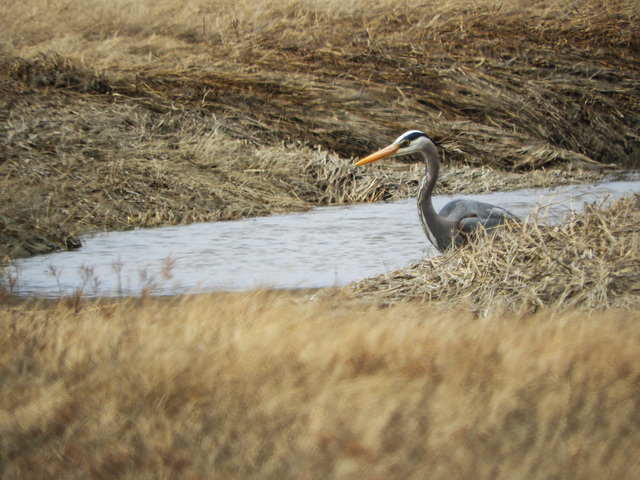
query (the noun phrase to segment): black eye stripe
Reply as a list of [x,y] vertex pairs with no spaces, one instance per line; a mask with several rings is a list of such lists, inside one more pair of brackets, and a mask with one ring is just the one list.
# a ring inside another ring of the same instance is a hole
[[405,137],[405,140],[412,141],[419,137],[426,137],[427,135],[421,132],[415,131],[417,132],[412,132]]

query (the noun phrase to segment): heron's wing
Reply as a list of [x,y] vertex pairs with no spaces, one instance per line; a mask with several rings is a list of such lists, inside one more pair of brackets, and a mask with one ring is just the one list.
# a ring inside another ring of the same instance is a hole
[[465,234],[473,234],[482,226],[485,230],[489,231],[498,226],[503,224],[510,219],[510,217],[506,217],[502,214],[492,213],[488,218],[484,218],[476,216],[472,216],[461,219],[458,224],[458,228]]
[[489,204],[465,199],[459,199],[448,203],[440,212],[440,216],[444,217],[456,225],[459,232],[466,236],[475,234],[481,225],[487,232],[508,221],[519,221],[519,219],[503,208]]
[[508,219],[518,219],[515,216],[503,208],[489,204],[466,199],[458,199],[446,204],[439,213],[440,216],[453,221],[459,221],[468,218],[478,218],[491,223],[495,221],[504,221]]

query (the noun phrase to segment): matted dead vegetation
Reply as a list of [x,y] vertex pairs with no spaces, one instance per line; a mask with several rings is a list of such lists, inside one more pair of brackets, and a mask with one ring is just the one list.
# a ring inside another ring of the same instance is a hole
[[[422,128],[440,143],[445,164],[457,172],[466,165],[510,173],[555,168],[576,172],[581,168],[638,165],[640,112],[638,1],[536,2],[453,1],[436,4],[363,0],[346,5],[333,1],[241,2],[188,0],[155,2],[87,0],[79,2],[39,0],[31,2],[4,2],[0,7],[0,224],[3,258],[78,246],[78,235],[97,230],[155,226],[299,210],[323,203],[375,200],[410,193],[417,174],[412,167],[391,166],[356,174],[346,164],[411,128]],[[579,181],[586,176],[563,173],[546,178]],[[469,190],[472,185],[450,184],[450,188]],[[500,184],[485,183],[483,189],[500,189]]]
[[547,311],[528,317],[509,316],[479,320],[468,313],[407,304],[385,309],[366,307],[339,296],[309,303],[288,294],[255,292],[247,294],[188,297],[171,300],[84,302],[73,308],[62,302],[47,308],[24,304],[0,305],[0,461],[4,477],[29,479],[102,478],[350,479],[355,478],[416,479],[532,480],[554,478],[638,478],[640,346],[640,323],[637,311],[556,315]]
[[640,304],[640,196],[636,195],[618,201],[609,208],[589,204],[585,212],[571,217],[557,226],[545,226],[543,215],[533,217],[521,225],[506,226],[495,237],[476,239],[463,248],[432,258],[423,259],[419,264],[357,283],[352,287],[356,296],[373,297],[385,303],[415,300],[430,302],[449,302],[469,306],[472,310],[486,315],[490,311],[503,311],[530,312],[541,308],[599,310],[615,307],[627,307]]

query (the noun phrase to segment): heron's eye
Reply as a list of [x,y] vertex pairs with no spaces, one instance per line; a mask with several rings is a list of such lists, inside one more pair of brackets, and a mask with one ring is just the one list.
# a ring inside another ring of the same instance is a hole
[[401,144],[403,148],[405,148],[409,146],[411,142],[408,140],[406,140],[401,143]]

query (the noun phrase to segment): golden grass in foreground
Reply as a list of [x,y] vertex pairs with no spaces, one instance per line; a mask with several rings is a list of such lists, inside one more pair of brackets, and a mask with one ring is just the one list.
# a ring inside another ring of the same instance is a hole
[[0,314],[0,460],[5,478],[345,478],[486,479],[609,478],[638,478],[640,438],[640,317],[637,312],[611,311],[592,316],[581,313],[476,319],[465,313],[404,304],[381,310],[331,295],[309,303],[287,295],[256,291],[250,294],[193,297],[165,300],[83,303],[78,313],[61,303],[47,308],[24,305],[2,306]]

